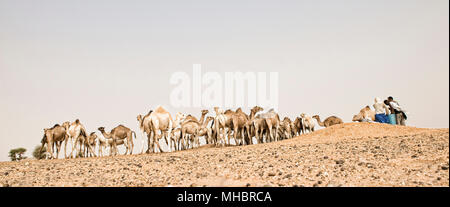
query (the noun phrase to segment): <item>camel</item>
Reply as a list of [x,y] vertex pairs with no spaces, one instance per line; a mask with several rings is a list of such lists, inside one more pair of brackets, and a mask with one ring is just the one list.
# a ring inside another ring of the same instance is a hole
[[314,130],[315,125],[311,117],[307,115],[304,113],[303,112],[300,116],[302,124],[303,129],[302,129],[304,134],[305,132],[306,134],[306,130],[308,130],[308,132],[313,132]]
[[[244,132],[245,126],[247,123],[248,119],[247,115],[243,112],[241,108],[238,108],[235,113],[232,114],[231,118],[234,131],[234,139],[236,143],[236,145],[242,145],[244,141],[243,139],[244,137]],[[249,142],[251,141],[247,140],[247,144],[251,143]],[[228,138],[228,139],[230,143],[230,138]],[[239,142],[238,139],[237,139],[239,136]]]
[[224,146],[225,144],[226,125],[227,118],[223,110],[217,107],[214,107],[214,112],[215,110],[216,115],[214,119],[214,125],[213,127],[215,135],[215,142],[218,146],[220,141]]
[[[262,116],[262,114],[256,115],[252,122],[253,127],[254,127],[256,139],[258,140],[258,143],[263,143],[264,141],[264,134],[266,134],[267,129],[267,125],[265,120]],[[266,137],[267,139],[267,136]]]
[[255,128],[253,124],[254,118],[255,120],[256,113],[263,110],[264,109],[258,106],[254,106],[251,110],[250,115],[245,126],[247,132],[247,136],[250,142],[248,143],[253,144],[253,137],[257,136],[256,135],[256,131]]
[[[182,149],[180,148],[182,143],[181,136],[181,124],[185,121],[186,117],[187,116],[181,113],[179,111],[176,115],[176,117],[173,123],[173,127],[170,140],[169,140],[174,148],[175,151]],[[184,145],[183,146],[184,148]]]
[[[205,121],[205,115],[210,112],[207,110],[202,110],[201,113],[201,117],[199,122],[194,116],[190,115],[186,116],[182,122],[181,125],[180,139],[187,144],[188,149],[189,147],[189,142],[193,143],[193,148],[196,143],[199,145],[199,133],[198,131],[202,129],[203,124]],[[207,130],[204,130],[203,133],[207,134]],[[175,136],[178,133],[174,133]]]
[[84,151],[85,157],[96,157],[95,150],[97,136],[94,131],[84,140]]
[[[150,137],[149,135],[149,148],[150,146],[150,140],[152,140],[152,151],[155,152],[155,143],[156,143],[161,153],[162,152],[163,152],[159,143],[159,140],[163,135],[167,144],[169,139],[170,141],[171,132],[173,129],[173,120],[169,112],[164,109],[163,107],[159,106],[149,115],[149,117],[151,125],[151,130],[152,132]],[[149,152],[149,149],[146,151]],[[159,130],[159,134],[157,133]],[[171,148],[171,146],[168,147]]]
[[281,123],[280,126],[281,131],[280,129],[281,134],[284,139],[288,139],[292,138],[292,130],[291,126],[292,122],[288,117],[285,117]]
[[185,141],[187,144],[187,148],[189,148],[190,144],[189,144],[191,140],[192,145],[192,149],[194,147],[196,143],[199,145],[198,134],[199,129],[200,130],[200,123],[192,120],[188,120],[188,121],[183,122],[181,126],[181,139]]
[[53,154],[53,148],[55,144],[57,149],[56,154],[56,159],[58,158],[62,142],[67,140],[67,138],[66,129],[58,124],[57,124],[52,127],[53,128],[45,129],[44,130],[44,135],[41,142],[42,143],[41,147],[41,151],[43,149],[45,144],[47,144],[47,146],[46,157],[50,156],[51,159],[55,158]]
[[371,107],[367,106],[360,110],[360,112],[358,114],[354,115],[352,121],[364,122],[371,121],[375,121],[375,111],[370,109],[370,108]]
[[339,118],[335,116],[331,116],[327,118],[322,122],[321,121],[319,115],[314,115],[312,118],[317,120],[317,124],[318,122],[319,126],[326,127],[333,126],[331,125],[341,124],[343,123],[342,119]]
[[212,141],[212,131],[211,127],[208,127],[208,123],[214,119],[213,117],[209,116],[208,116],[204,122],[202,124],[197,132],[197,136],[200,137],[205,136],[205,140],[207,144],[211,143]]
[[[275,109],[270,109],[269,111],[263,114],[262,113],[262,118],[264,118],[266,125],[267,132],[268,134],[267,138],[268,136],[270,139],[270,141],[278,141],[278,133],[280,121],[278,114],[273,110]],[[275,131],[272,130],[276,129],[275,130]]]
[[[222,112],[220,118],[224,118],[224,126],[223,131],[228,135],[224,137],[224,140],[227,136],[228,138],[228,145],[230,145],[231,134],[233,129],[232,117],[235,112],[229,109],[224,112],[223,111],[224,110],[220,109]],[[212,130],[212,135],[216,141],[220,139],[221,138],[218,138],[220,134],[216,132],[216,127],[213,127]],[[216,118],[217,116],[217,112],[216,110],[220,110],[219,109],[218,107],[214,107],[215,112],[216,111]],[[222,127],[220,123],[218,126]],[[215,126],[215,121],[213,123]]]
[[[101,136],[99,136],[98,139],[98,146],[99,144],[98,155],[100,156],[104,156],[103,154],[103,150],[107,148],[109,145],[110,149],[110,155],[112,154],[113,146],[113,139],[105,138]],[[116,140],[116,145],[120,145],[124,144],[125,141],[123,140]]]
[[300,117],[297,117],[293,123],[293,128],[292,128],[294,132],[294,135],[297,136],[301,135],[302,131],[304,133],[303,129],[303,125]]
[[151,109],[145,116],[139,115],[137,116],[137,120],[139,123],[139,128],[141,129],[142,135],[142,145],[141,149],[140,154],[143,154],[144,149],[145,145],[145,134],[147,134],[148,147],[149,149],[150,143],[149,139],[151,132],[152,134],[152,129],[149,117],[150,115],[153,111]]
[[[76,147],[77,143],[80,143],[80,135],[87,137],[86,130],[84,126],[81,123],[79,119],[76,119],[74,123],[69,124],[69,122],[66,122],[63,124],[66,128],[66,132],[68,136],[68,140],[69,138],[72,142],[72,150],[70,154],[70,157],[74,157],[73,155],[74,149],[76,152]],[[65,149],[66,151],[67,143],[67,142],[65,142]],[[79,152],[75,154],[78,155]],[[81,150],[81,145],[80,148]]]
[[130,155],[131,155],[133,150],[134,144],[133,145],[132,135],[134,134],[136,140],[136,136],[135,132],[126,127],[122,125],[119,125],[110,131],[110,133],[105,132],[105,128],[103,127],[99,127],[98,129],[102,134],[105,138],[110,138],[112,139],[112,143],[113,151],[114,149],[116,155],[117,151],[117,144],[118,140],[122,140],[126,139],[125,145],[126,149],[124,156],[125,155],[127,154],[129,149]]

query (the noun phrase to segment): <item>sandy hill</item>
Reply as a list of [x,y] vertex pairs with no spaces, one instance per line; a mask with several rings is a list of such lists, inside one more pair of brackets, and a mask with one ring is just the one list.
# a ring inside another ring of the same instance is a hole
[[0,162],[0,184],[4,186],[445,186],[449,187],[449,129],[426,129],[371,123],[349,123],[335,126],[291,139],[272,143],[235,147],[218,148],[207,146],[191,150],[170,153],[122,156],[97,158],[90,158],[11,162]]

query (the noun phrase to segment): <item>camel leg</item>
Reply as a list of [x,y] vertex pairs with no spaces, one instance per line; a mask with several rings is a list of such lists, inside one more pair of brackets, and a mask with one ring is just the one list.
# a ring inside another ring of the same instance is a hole
[[141,154],[143,154],[144,150],[145,142],[145,134],[146,133],[142,132],[142,143],[141,141],[142,147],[140,153]]
[[161,131],[160,137],[159,135],[157,140],[158,140],[156,143],[160,152],[162,153],[163,151],[161,147],[159,141],[161,137],[162,139],[162,135],[163,135]]
[[59,153],[61,145],[62,142],[56,142],[56,159],[58,159],[59,155]]
[[278,133],[279,130],[279,126],[277,125],[275,129],[275,141],[278,141],[279,138]]
[[64,141],[64,156],[66,160],[67,158],[67,153],[66,155],[67,145],[68,139],[66,136],[66,139]]
[[51,137],[47,137],[47,138],[49,141],[47,141],[47,152],[49,153],[50,157],[51,160],[53,157],[52,145],[53,143],[49,140],[51,140]]
[[88,145],[89,148],[87,149],[90,150],[91,155],[94,155],[92,156],[97,157],[97,155],[95,153],[95,147],[94,145],[94,149],[90,146],[92,145]]
[[[131,144],[130,149],[130,156],[132,154],[134,147],[133,136],[133,132],[130,132],[130,146]],[[134,133],[135,137],[135,139],[137,139],[136,134],[137,133]]]
[[147,145],[147,149],[146,153],[150,153],[150,149],[154,150],[153,149],[153,143],[152,138],[153,134],[151,131],[148,135],[147,133],[147,142],[148,140]]
[[78,140],[78,136],[77,139],[76,137],[74,142],[74,137],[73,139],[72,137],[72,147],[71,154],[70,152],[71,158],[74,158],[77,156],[74,157],[73,155],[74,149],[76,152],[76,147]]
[[235,130],[234,131],[233,136],[235,141],[235,145],[239,145],[240,145],[240,141],[239,144],[238,143],[237,136],[239,133],[238,134],[239,130],[239,129],[236,123],[234,122],[235,123],[233,127],[234,127]]

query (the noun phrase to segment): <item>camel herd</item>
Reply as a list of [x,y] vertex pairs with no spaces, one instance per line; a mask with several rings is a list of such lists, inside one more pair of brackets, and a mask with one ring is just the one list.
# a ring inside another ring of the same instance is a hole
[[[200,146],[200,138],[203,137],[206,143],[218,146],[230,145],[233,138],[235,145],[248,145],[253,144],[253,138],[259,143],[271,142],[290,138],[314,131],[315,123],[312,119],[316,119],[319,125],[325,127],[344,123],[341,119],[335,116],[331,116],[322,121],[318,115],[311,117],[303,113],[293,121],[287,117],[281,120],[278,114],[272,108],[263,114],[263,108],[256,106],[251,109],[248,115],[239,108],[235,111],[229,109],[225,111],[218,107],[214,107],[214,116],[208,116],[209,110],[202,110],[199,120],[195,116],[177,113],[174,120],[168,111],[159,105],[155,110],[151,110],[145,115],[138,115],[137,120],[143,136],[141,153],[144,153],[145,141],[147,141],[147,153],[163,152],[159,142],[163,140],[169,147],[170,152],[195,148]],[[133,136],[136,140],[136,133],[129,128],[120,125],[107,132],[104,127],[97,128],[103,136],[97,136],[95,132],[87,133],[82,123],[77,119],[73,123],[65,122],[61,125],[57,124],[52,127],[44,130],[44,135],[41,141],[41,151],[46,146],[46,158],[58,158],[62,143],[64,142],[64,158],[73,157],[103,156],[103,151],[108,148],[111,156],[118,154],[117,145],[124,145],[126,149],[125,154],[132,154],[134,146]],[[68,141],[73,146],[68,156],[66,152]],[[94,152],[98,146],[98,155]],[[53,155],[56,147],[56,157]]]

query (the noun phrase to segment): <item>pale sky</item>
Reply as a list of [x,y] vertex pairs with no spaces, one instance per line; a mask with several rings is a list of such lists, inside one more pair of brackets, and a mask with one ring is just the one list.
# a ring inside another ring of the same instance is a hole
[[364,106],[373,104],[374,98],[392,96],[409,112],[408,126],[433,128],[449,128],[449,0],[388,0],[232,1],[150,1],[0,0],[0,160],[8,160],[8,150],[24,146],[28,156],[43,136],[43,129],[65,121],[72,121],[79,118],[90,133],[102,125],[108,130],[122,123],[138,133],[138,149],[142,138],[135,118],[160,104],[174,114],[179,111],[199,116],[201,108],[175,108],[170,106],[169,95],[175,86],[169,83],[170,76],[177,71],[192,73],[192,64],[201,64],[204,72],[262,71],[279,73],[279,111],[281,116],[293,118],[303,112],[311,115],[318,114],[324,117],[335,115],[347,122]]

